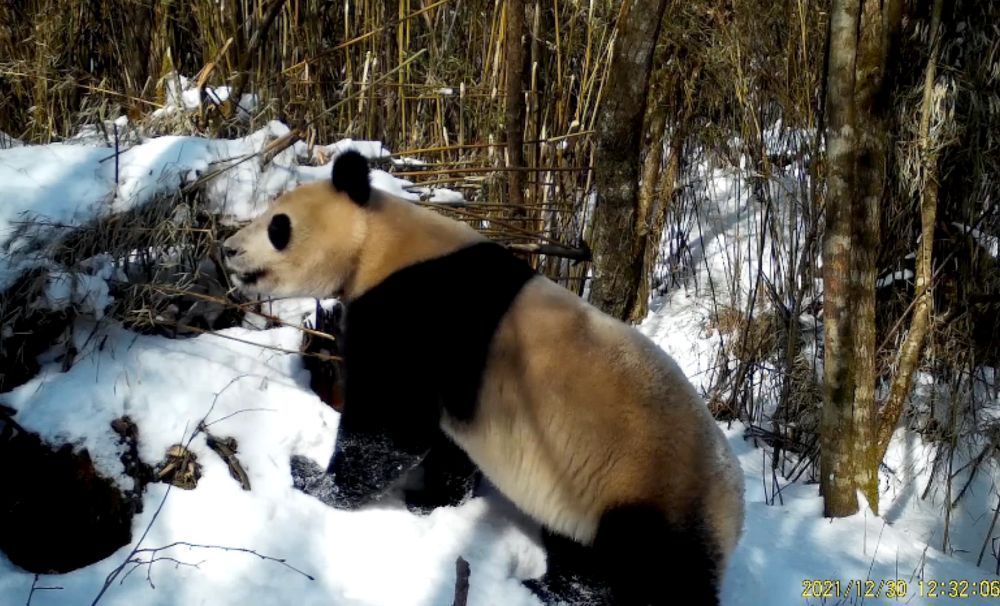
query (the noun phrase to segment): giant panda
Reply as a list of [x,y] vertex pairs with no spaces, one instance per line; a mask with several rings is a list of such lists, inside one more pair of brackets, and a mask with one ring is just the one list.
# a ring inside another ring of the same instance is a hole
[[[332,488],[345,508],[371,502],[422,461],[442,434],[463,451],[493,486],[543,529],[547,558],[545,575],[525,582],[546,604],[561,600],[574,604],[718,604],[719,587],[743,528],[743,475],[724,435],[675,361],[636,328],[609,317],[462,222],[371,187],[368,161],[358,152],[345,151],[333,163],[331,180],[302,185],[282,195],[268,210],[223,242],[223,253],[235,286],[248,295],[336,298],[344,302],[344,408],[329,469]],[[339,476],[352,476],[353,482],[337,484]]]

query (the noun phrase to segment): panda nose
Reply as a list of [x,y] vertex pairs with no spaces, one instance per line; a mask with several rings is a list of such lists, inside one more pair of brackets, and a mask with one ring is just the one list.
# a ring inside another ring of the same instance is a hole
[[225,257],[229,258],[233,257],[237,255],[239,251],[237,249],[224,245],[222,247],[222,251]]

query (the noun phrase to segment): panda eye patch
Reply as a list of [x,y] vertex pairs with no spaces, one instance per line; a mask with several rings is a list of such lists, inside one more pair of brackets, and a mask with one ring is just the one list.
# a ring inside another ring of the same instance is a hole
[[277,214],[271,219],[267,230],[269,239],[273,247],[277,250],[284,250],[290,242],[291,232],[291,225],[290,218],[285,214]]

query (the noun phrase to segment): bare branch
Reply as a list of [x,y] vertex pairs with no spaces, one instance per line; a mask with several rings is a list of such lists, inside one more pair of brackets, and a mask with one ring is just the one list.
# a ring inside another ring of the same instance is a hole
[[38,586],[37,584],[41,575],[35,573],[33,580],[31,588],[27,599],[26,606],[31,606],[31,602],[36,591],[55,590],[63,590],[64,588],[60,586],[54,586],[50,587],[46,586]]
[[277,409],[269,408],[249,408],[247,409],[241,409],[210,422],[203,423],[203,427],[206,428],[240,414],[250,412],[266,411],[269,412],[277,412]]
[[315,577],[289,564],[285,558],[278,558],[260,553],[252,549],[246,548],[194,543],[183,541],[178,541],[161,547],[136,549],[135,553],[149,553],[151,558],[155,557],[160,552],[168,550],[177,547],[187,547],[191,549],[204,549],[243,553],[252,555],[264,561],[270,561],[281,565],[305,577],[310,580],[315,580]]

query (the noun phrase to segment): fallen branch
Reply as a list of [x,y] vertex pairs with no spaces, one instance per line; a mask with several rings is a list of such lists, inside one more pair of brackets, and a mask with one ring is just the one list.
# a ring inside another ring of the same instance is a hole
[[253,309],[258,303],[268,302],[268,300],[247,302],[240,304],[218,296],[209,295],[162,284],[150,284],[149,288],[167,295],[187,296],[202,301],[219,305],[229,309],[234,309],[263,318],[273,323],[294,328],[305,334],[328,340],[335,341],[335,337],[331,334],[315,330],[286,321],[277,316]]
[[467,606],[469,588],[470,566],[468,562],[460,556],[456,559],[456,582],[453,606]]
[[511,243],[504,246],[513,251],[546,255],[549,256],[566,258],[581,261],[591,261],[591,254],[589,250],[585,248],[575,248],[554,244],[524,243]]
[[259,343],[252,341],[193,326],[180,323],[164,323],[162,324],[174,325],[179,328],[201,334],[210,335],[235,341],[282,353],[314,357],[327,361],[341,361],[342,357],[318,353],[311,353],[288,349],[263,343]]
[[117,567],[108,574],[100,590],[91,603],[91,606],[96,606],[108,589],[118,577],[124,569],[132,560],[142,542],[148,534],[163,508],[173,486],[174,485],[168,483],[166,490],[157,508],[146,527],[138,542],[124,562]]
[[270,561],[281,565],[303,576],[312,581],[315,577],[289,564],[285,558],[278,558],[260,553],[252,549],[246,548],[194,543],[183,541],[177,541],[161,547],[151,548],[144,548],[135,550],[134,555],[143,554],[149,554],[150,558],[155,560],[160,552],[166,551],[176,547],[187,547],[190,549],[204,549],[243,553],[252,555],[264,561]]
[[239,482],[243,490],[250,491],[251,487],[248,475],[237,458],[236,453],[238,449],[238,445],[235,439],[231,437],[227,438],[219,438],[209,433],[205,424],[201,424],[200,429],[206,436],[206,443],[209,448],[223,459],[229,469],[231,477]]

